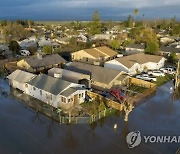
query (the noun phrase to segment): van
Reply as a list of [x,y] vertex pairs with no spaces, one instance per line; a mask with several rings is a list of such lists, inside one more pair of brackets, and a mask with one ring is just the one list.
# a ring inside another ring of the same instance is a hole
[[31,53],[27,50],[21,50],[20,52],[22,56],[29,56],[30,54]]

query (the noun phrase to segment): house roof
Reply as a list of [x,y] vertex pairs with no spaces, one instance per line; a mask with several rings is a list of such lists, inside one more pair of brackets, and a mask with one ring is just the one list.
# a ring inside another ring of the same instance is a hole
[[136,63],[143,64],[148,62],[152,62],[157,63],[163,58],[162,56],[150,55],[142,53],[139,53],[135,54],[123,57],[118,58],[114,59],[128,68],[130,68]]
[[39,75],[30,81],[28,83],[33,86],[48,92],[53,94],[56,95],[57,95],[67,88],[67,87],[71,85],[71,82],[66,81],[61,79],[54,78],[44,74],[41,74]]
[[103,46],[101,47],[93,48],[89,49],[85,49],[82,51],[84,51],[90,55],[96,58],[100,58],[105,56],[110,57],[116,56],[117,54],[118,53],[113,50],[105,46]]
[[73,78],[77,80],[86,79],[90,80],[90,76],[85,74],[79,73],[72,71],[64,69],[58,68],[53,68],[49,70],[48,73],[49,74],[54,73],[52,74],[57,73],[58,74],[62,74],[62,77],[69,77]]
[[8,76],[7,77],[8,79],[13,80],[14,80],[21,83],[25,83],[29,81],[35,77],[37,76],[35,75],[34,74],[19,70],[17,70],[13,72]]
[[35,57],[25,58],[24,61],[25,61],[33,68],[35,68],[47,66],[57,64],[64,63],[67,61],[61,57],[61,56],[57,54],[53,54],[51,55],[47,55],[42,58],[43,59],[33,58]]
[[145,49],[145,45],[139,44],[130,44],[125,47],[132,48],[141,49]]
[[115,70],[103,67],[91,65],[78,62],[73,62],[66,66],[70,70],[75,71],[86,74],[91,75],[91,79],[96,82],[98,82],[106,84],[110,84],[110,82],[111,82],[122,72]]
[[67,97],[74,93],[78,90],[85,90],[82,88],[76,87],[73,87],[69,88],[61,93],[61,95]]
[[172,47],[161,46],[160,49],[160,51],[167,52],[173,52],[180,53],[180,48],[176,48]]

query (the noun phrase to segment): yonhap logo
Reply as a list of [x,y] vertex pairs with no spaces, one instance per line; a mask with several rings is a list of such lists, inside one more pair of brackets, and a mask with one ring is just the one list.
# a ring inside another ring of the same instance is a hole
[[151,135],[152,136],[142,136],[141,138],[141,133],[138,131],[134,131],[132,132],[131,132],[127,135],[126,140],[129,148],[133,148],[137,146],[141,143],[142,139],[144,142],[145,143],[180,143],[180,136],[167,136],[169,135],[161,136],[157,136],[159,135],[155,136]]
[[133,131],[135,132],[131,132],[127,135],[126,140],[129,148],[133,148],[137,146],[141,143],[141,135],[139,131]]

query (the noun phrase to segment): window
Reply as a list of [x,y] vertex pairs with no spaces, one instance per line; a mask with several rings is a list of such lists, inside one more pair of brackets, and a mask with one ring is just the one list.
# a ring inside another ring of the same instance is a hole
[[66,103],[66,98],[62,97],[61,96],[61,101],[65,103]]
[[28,84],[25,84],[25,87],[28,88]]
[[81,98],[81,94],[79,94],[79,98]]
[[40,94],[42,97],[42,90],[40,90]]
[[84,93],[81,94],[83,98],[84,94]]
[[88,58],[86,58],[86,61],[88,61]]
[[36,90],[35,86],[34,88],[33,86],[33,90]]
[[71,100],[72,99],[68,99],[68,104]]

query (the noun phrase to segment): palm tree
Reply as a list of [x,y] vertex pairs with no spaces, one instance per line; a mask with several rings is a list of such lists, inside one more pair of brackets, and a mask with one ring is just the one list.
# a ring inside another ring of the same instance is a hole
[[139,10],[138,9],[134,9],[134,15],[136,16],[134,20],[133,26],[134,28],[135,24],[136,18],[139,12]]

